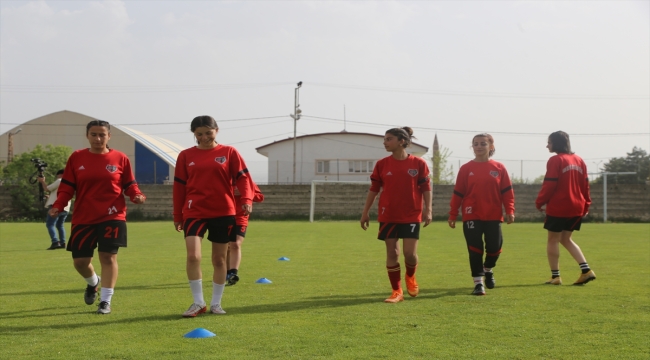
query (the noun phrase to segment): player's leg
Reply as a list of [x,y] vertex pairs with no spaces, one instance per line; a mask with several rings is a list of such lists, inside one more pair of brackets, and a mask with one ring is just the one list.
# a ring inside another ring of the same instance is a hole
[[84,300],[87,305],[92,305],[95,301],[97,297],[97,293],[101,279],[96,273],[92,264],[92,260],[94,253],[94,249],[97,245],[97,237],[96,226],[92,225],[73,225],[68,243],[67,250],[72,253],[73,263],[75,270],[83,277],[87,284],[86,290],[84,292]]
[[231,236],[231,240],[229,244],[228,254],[227,261],[228,268],[226,280],[228,285],[235,285],[239,280],[238,270],[240,266],[242,254],[241,251],[242,245],[245,238],[246,230],[246,225],[236,225],[234,232]]
[[479,220],[469,220],[463,222],[463,231],[468,250],[469,260],[471,272],[474,284],[474,289],[472,294],[477,295],[485,295],[485,292],[483,280],[484,273],[483,264],[484,244],[483,239],[483,222]]
[[208,239],[212,245],[212,254],[211,258],[213,267],[212,287],[213,287],[212,299],[210,305],[210,312],[216,314],[226,314],[221,306],[224,289],[226,281],[226,277],[228,265],[226,260],[228,252],[229,243],[233,233],[235,225],[235,221],[234,217],[224,217],[210,220]]
[[[52,250],[60,248],[59,243],[59,238],[57,238],[57,233],[55,227],[55,225],[57,218],[53,217],[50,216],[49,213],[46,213],[46,220],[45,225],[51,240],[51,246],[45,250]],[[49,210],[52,207],[48,207]]]
[[400,247],[398,238],[388,238],[384,240],[386,249],[386,267],[392,290],[392,293],[390,297],[384,300],[385,302],[392,303],[403,301],[403,292],[401,288],[401,268],[399,263]]
[[410,296],[414,297],[419,294],[419,287],[415,275],[418,263],[417,247],[418,243],[418,238],[403,238],[403,250],[405,262],[406,269],[405,280],[408,292]]
[[489,289],[494,288],[496,283],[492,269],[494,268],[502,250],[503,240],[500,221],[485,221],[484,226],[485,254],[486,252],[485,260],[483,265],[485,276],[485,286]]
[[560,242],[567,250],[572,256],[579,265],[581,269],[581,274],[577,281],[573,285],[582,285],[596,279],[596,275],[590,268],[582,252],[580,247],[572,240],[572,231],[565,231],[567,230],[561,232],[561,238]]
[[97,313],[102,314],[109,314],[111,311],[110,305],[114,291],[118,276],[117,249],[116,246],[112,252],[108,252],[98,251],[98,257],[100,262],[102,275],[101,282],[100,302],[98,308]]
[[59,247],[61,248],[65,248],[65,242],[66,236],[64,224],[67,217],[68,213],[67,211],[63,211],[59,213],[55,227],[56,227],[59,237]]

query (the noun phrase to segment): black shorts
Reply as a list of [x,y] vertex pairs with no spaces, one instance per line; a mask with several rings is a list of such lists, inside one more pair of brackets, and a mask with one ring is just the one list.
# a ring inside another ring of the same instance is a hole
[[247,227],[247,225],[235,225],[234,229],[235,230],[231,232],[230,241],[231,242],[236,242],[237,240],[237,236],[242,236],[240,237],[245,238]]
[[197,236],[203,238],[206,231],[208,231],[207,239],[212,242],[226,244],[230,241],[230,237],[235,227],[235,216],[225,216],[216,218],[202,219],[190,218],[185,220],[183,226],[185,237],[192,236]]
[[547,214],[544,223],[544,228],[551,232],[574,231],[579,231],[581,226],[582,216],[566,218],[564,217],[554,217]]
[[379,240],[406,238],[410,238],[419,239],[420,224],[419,222],[413,223],[400,224],[392,223],[384,223],[380,222],[380,226],[378,236]]
[[127,247],[127,230],[125,221],[116,220],[93,224],[73,224],[67,246],[67,251],[72,251],[72,258],[80,258],[93,257],[95,247],[99,252],[103,252],[117,254],[119,247]]

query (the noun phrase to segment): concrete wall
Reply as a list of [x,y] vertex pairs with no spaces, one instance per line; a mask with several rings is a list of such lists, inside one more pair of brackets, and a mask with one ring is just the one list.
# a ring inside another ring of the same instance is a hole
[[[265,202],[254,205],[254,218],[309,217],[310,185],[261,185],[260,188],[265,196]],[[317,185],[316,198],[316,219],[339,218],[355,218],[360,217],[369,185],[334,184]],[[609,185],[608,190],[608,221],[639,221],[650,222],[650,185]],[[145,217],[159,217],[170,218],[172,210],[172,186],[156,185],[141,185],[141,189],[147,196],[146,204],[138,206],[129,203],[129,211],[140,210]],[[542,221],[544,216],[535,209],[534,201],[541,185],[515,185],[516,219],[522,221]],[[453,188],[452,184],[433,187],[434,218],[446,220]],[[603,213],[603,186],[595,184],[591,192],[593,202],[590,213],[590,218],[595,221],[602,221]],[[6,217],[10,212],[10,199],[5,188],[0,186],[0,217]],[[372,217],[376,218],[377,201],[371,212]]]

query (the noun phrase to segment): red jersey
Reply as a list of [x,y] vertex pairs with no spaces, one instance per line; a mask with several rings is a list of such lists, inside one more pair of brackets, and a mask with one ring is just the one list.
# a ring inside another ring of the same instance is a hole
[[[235,197],[237,214],[236,212],[236,225],[240,225],[247,226],[248,224],[249,215],[246,215],[244,210],[242,208],[243,204],[241,194],[236,194]],[[257,185],[256,185],[249,176],[249,184],[253,188],[254,193],[252,201],[256,203],[263,202],[265,196],[261,192]]]
[[492,160],[485,162],[470,161],[462,166],[459,170],[450,205],[449,219],[456,221],[459,206],[462,210],[462,220],[503,221],[503,207],[507,214],[514,214],[514,193],[508,173],[505,167],[502,163]]
[[372,174],[370,178],[372,183],[370,191],[379,193],[380,189],[383,189],[379,199],[378,222],[397,223],[407,223],[422,222],[423,193],[431,190],[429,179],[429,170],[425,161],[421,158],[409,154],[405,160],[398,160],[390,156],[383,158],[376,163]]
[[253,193],[248,180],[248,170],[242,158],[235,148],[220,144],[213,148],[206,150],[193,147],[182,151],[178,157],[175,170],[173,193],[173,214],[174,222],[181,222],[188,218],[200,218],[204,219],[236,215],[234,192],[232,184],[236,183],[242,198],[242,203],[250,204],[253,197]]
[[580,157],[574,154],[560,153],[550,158],[547,163],[547,171],[540,191],[536,200],[536,206],[539,210],[542,206],[546,205],[546,214],[555,217],[572,217],[583,216],[587,214],[591,203],[589,184],[586,165]]
[[132,202],[136,195],[143,195],[138,187],[133,174],[129,159],[124,153],[111,149],[105,154],[98,154],[92,153],[86,148],[72,153],[67,162],[57,194],[57,198],[52,207],[62,210],[72,197],[77,194],[72,217],[72,224],[94,224],[114,220],[126,220],[126,203],[123,193],[129,196]]

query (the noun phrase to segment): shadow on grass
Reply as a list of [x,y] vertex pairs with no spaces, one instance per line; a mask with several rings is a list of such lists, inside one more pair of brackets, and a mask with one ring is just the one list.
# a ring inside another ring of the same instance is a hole
[[[0,293],[0,297],[5,296],[16,296],[39,295],[66,294],[82,294],[85,288],[79,289],[73,289],[51,290],[30,291],[9,293]],[[121,291],[126,290],[144,290],[161,289],[172,288],[187,287],[187,283],[175,283],[171,284],[145,285],[132,286],[118,287],[116,288]]]
[[[131,318],[112,320],[99,323],[93,323],[89,322],[85,323],[41,325],[25,326],[0,326],[0,335],[16,335],[16,333],[48,329],[52,330],[65,329],[76,329],[91,328],[97,326],[102,326],[118,324],[126,324],[153,321],[186,320],[177,313],[175,314],[159,315],[155,315]],[[110,318],[110,315],[100,315],[93,313],[76,311],[65,314],[57,314],[57,316],[69,315],[86,315],[89,317],[93,317]]]

